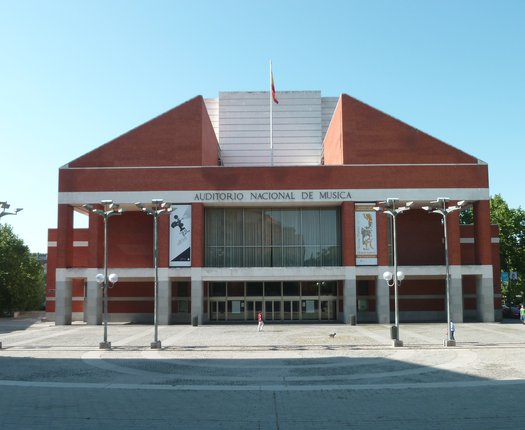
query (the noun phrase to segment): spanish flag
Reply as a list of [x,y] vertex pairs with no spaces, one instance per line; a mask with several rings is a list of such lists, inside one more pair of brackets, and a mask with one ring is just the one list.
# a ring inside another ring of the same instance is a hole
[[279,103],[277,99],[276,94],[273,76],[273,74],[271,62],[270,63],[270,81],[271,91],[271,95],[273,102],[277,104]]

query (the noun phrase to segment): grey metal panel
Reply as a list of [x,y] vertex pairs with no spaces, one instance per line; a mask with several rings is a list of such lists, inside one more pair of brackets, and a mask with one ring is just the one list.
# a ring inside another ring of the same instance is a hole
[[273,116],[272,120],[273,134],[273,158],[270,146],[270,92],[220,92],[218,98],[205,100],[209,115],[220,143],[222,163],[227,166],[300,165],[320,165],[322,142],[338,100],[336,97],[321,97],[320,91],[277,91],[278,104],[272,104]]
[[323,97],[322,100],[322,138],[323,142],[334,112],[336,107],[339,99],[338,97]]

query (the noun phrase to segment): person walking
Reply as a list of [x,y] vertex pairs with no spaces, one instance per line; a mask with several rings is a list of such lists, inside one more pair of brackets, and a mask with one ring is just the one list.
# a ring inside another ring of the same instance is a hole
[[455,330],[455,325],[453,321],[451,319],[450,324],[450,340],[454,340],[455,342],[455,336],[454,338]]
[[264,326],[264,321],[263,323],[262,314],[260,310],[258,313],[257,319],[258,317],[258,331],[262,331]]
[[520,308],[520,319],[523,325],[524,323],[525,325],[525,308],[523,304],[522,304]]

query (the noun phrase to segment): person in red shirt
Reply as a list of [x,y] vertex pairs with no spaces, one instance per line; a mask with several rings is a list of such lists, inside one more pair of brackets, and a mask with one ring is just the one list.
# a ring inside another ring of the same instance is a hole
[[264,326],[264,321],[263,323],[262,314],[260,310],[258,313],[257,319],[258,317],[258,331],[262,331]]

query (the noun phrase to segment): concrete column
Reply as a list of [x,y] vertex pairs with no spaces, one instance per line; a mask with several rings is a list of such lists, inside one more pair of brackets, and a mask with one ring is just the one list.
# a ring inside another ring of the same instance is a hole
[[355,270],[347,268],[345,271],[345,277],[343,289],[343,316],[345,324],[350,324],[354,316],[354,321],[357,322],[357,304],[356,283]]
[[87,279],[87,291],[85,307],[86,321],[88,325],[97,325],[102,324],[103,294],[103,288],[94,280]]
[[168,277],[168,271],[164,269],[159,269],[158,290],[158,323],[162,325],[167,325],[171,324],[172,304],[172,294],[171,283]]
[[494,307],[493,282],[492,274],[490,270],[492,266],[488,266],[487,273],[476,278],[476,294],[478,318],[482,322],[495,322]]
[[70,325],[72,321],[72,283],[71,279],[58,279],[58,273],[57,275],[56,287],[55,320],[55,325]]
[[191,322],[196,316],[198,320],[198,324],[202,324],[203,320],[203,282],[201,276],[201,269],[192,269],[191,274]]
[[464,310],[461,271],[459,266],[449,266],[450,274],[450,310],[451,320],[457,323],[463,322],[464,316],[463,312]]
[[390,290],[386,282],[381,276],[376,277],[376,306],[377,322],[380,324],[390,324]]

